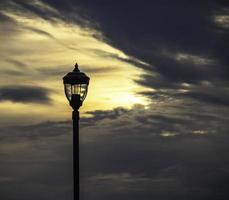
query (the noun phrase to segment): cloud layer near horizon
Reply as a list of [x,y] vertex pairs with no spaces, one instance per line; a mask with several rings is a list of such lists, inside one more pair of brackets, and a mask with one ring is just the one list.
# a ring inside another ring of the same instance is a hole
[[[92,113],[93,117],[81,119],[80,151],[81,159],[81,191],[82,199],[104,200],[109,199],[123,199],[130,200],[142,198],[146,200],[159,197],[164,200],[173,199],[184,199],[184,198],[201,200],[206,199],[227,198],[228,194],[227,186],[228,180],[228,127],[223,119],[213,111],[206,115],[202,113],[191,113],[188,109],[176,114],[171,108],[170,114],[143,108],[140,104],[130,109],[119,108],[108,111],[96,111]],[[0,190],[1,198],[16,199],[19,195],[24,200],[35,199],[72,199],[72,162],[71,153],[72,149],[71,132],[71,122],[65,122],[50,122],[29,126],[22,126],[1,128],[1,139],[0,146],[1,154]],[[209,123],[207,127],[203,124]]]

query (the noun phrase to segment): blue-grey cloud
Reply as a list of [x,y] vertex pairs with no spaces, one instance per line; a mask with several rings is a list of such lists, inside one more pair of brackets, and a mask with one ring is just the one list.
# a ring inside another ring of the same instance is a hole
[[206,93],[203,91],[201,92],[188,92],[184,94],[181,94],[182,97],[188,97],[196,99],[202,101],[206,103],[210,103],[218,105],[229,106],[229,100],[228,93],[225,93],[225,96],[221,96],[217,95],[218,94],[216,91],[216,94],[211,94]]
[[[7,23],[5,22],[10,23],[14,23],[14,20],[13,20],[9,17],[1,13],[0,14],[0,21],[4,23],[4,22]],[[1,3],[1,2],[0,1],[0,3]]]
[[28,86],[22,86],[11,85],[11,86],[0,87],[0,101],[10,101],[20,103],[50,103],[49,92],[50,92],[48,89],[40,87]]
[[[158,113],[152,110],[145,110],[139,106],[129,109],[119,108],[108,111],[94,111],[91,118],[81,118],[80,141],[81,179],[81,191],[82,199],[104,200],[108,198],[113,199],[117,198],[129,200],[142,198],[146,199],[159,198],[164,200],[189,198],[199,200],[214,199],[220,196],[224,199],[228,196],[227,184],[229,180],[227,171],[228,165],[228,126],[225,127],[226,118],[220,118],[220,114],[212,112],[212,116],[201,113],[194,113],[187,110],[183,113],[179,113],[169,116],[165,113]],[[1,150],[0,159],[0,193],[2,198],[11,199],[21,196],[25,199],[67,199],[72,198],[72,127],[71,122],[50,122],[27,126],[21,126],[0,128],[0,146]],[[209,123],[207,127],[203,124]]]

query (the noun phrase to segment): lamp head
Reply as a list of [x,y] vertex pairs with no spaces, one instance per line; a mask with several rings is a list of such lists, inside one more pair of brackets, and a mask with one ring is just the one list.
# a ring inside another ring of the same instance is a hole
[[90,78],[84,73],[79,70],[78,65],[76,62],[74,70],[71,72],[70,72],[63,77],[64,86],[65,90],[65,94],[70,103],[70,104],[74,110],[78,110],[82,104],[86,97],[88,89],[89,82]]

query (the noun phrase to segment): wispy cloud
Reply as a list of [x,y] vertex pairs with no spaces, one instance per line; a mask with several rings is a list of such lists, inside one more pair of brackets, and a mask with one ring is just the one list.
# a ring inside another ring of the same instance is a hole
[[[67,102],[64,96],[62,78],[68,71],[72,70],[76,60],[81,67],[81,69],[88,73],[91,79],[90,91],[88,95],[87,102],[83,108],[87,111],[95,108],[106,109],[120,105],[128,107],[137,102],[141,102],[146,105],[146,99],[136,94],[136,91],[144,89],[132,80],[138,75],[143,73],[135,66],[141,61],[128,56],[122,51],[109,44],[104,40],[102,32],[95,29],[82,17],[78,13],[72,18],[74,5],[68,13],[62,10],[59,10],[52,5],[48,5],[45,1],[7,1],[1,3],[1,19],[5,22],[0,24],[1,40],[0,48],[1,52],[0,71],[4,75],[0,82],[0,85],[4,86],[11,85],[13,81],[17,86],[24,85],[41,87],[54,91],[49,97],[54,103],[48,107],[44,105],[40,105],[40,113],[36,120],[40,120],[40,114],[44,120],[53,118],[49,114],[53,109],[58,110],[56,117],[59,119],[66,119],[68,115],[66,110]],[[31,108],[29,104],[26,110],[26,101],[23,106],[19,104],[13,105],[15,111],[20,109],[19,113],[25,110],[24,116],[27,112]],[[1,113],[6,113],[6,102],[5,101],[0,104]],[[125,95],[125,99],[117,97]],[[93,96],[97,96],[96,100]],[[13,106],[8,104],[7,106]]]

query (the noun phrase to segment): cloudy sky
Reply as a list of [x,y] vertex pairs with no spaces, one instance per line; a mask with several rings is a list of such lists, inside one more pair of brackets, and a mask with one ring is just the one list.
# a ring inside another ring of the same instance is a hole
[[174,200],[224,200],[229,198],[228,186],[229,182],[229,116],[229,69],[228,49],[229,45],[229,2],[219,0],[200,1],[196,0],[158,0],[154,1],[88,0],[0,0],[0,174],[0,198],[4,200],[51,200],[72,200],[72,138],[71,109],[64,95],[62,77],[73,68],[77,61],[81,70],[91,77],[88,95],[81,110],[80,130],[81,182],[81,200]]

